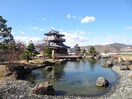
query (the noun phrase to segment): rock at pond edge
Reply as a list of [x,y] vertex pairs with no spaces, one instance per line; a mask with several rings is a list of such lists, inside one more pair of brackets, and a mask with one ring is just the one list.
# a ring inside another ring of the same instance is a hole
[[48,95],[54,95],[55,91],[53,87],[53,85],[48,82],[44,82],[37,84],[31,91],[31,93],[35,94]]
[[108,80],[103,77],[99,77],[96,81],[96,86],[102,87],[106,87],[110,85],[109,84]]

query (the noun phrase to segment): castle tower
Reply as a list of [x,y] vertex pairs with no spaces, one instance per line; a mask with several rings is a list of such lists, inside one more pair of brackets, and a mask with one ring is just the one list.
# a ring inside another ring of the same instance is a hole
[[52,51],[53,49],[55,53],[59,55],[66,55],[67,54],[67,50],[69,47],[63,44],[66,40],[63,38],[65,35],[59,33],[59,31],[51,30],[50,32],[43,34],[46,36],[48,36],[44,39],[46,43],[46,46],[52,49]]

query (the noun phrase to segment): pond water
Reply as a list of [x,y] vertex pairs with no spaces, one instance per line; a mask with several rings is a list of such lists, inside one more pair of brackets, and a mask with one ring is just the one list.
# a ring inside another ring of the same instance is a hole
[[[56,91],[55,95],[74,95],[87,96],[91,96],[100,95],[104,93],[116,82],[118,78],[116,74],[110,69],[112,68],[104,68],[102,65],[102,61],[98,61],[92,60],[91,61],[87,60],[82,60],[78,61],[70,61],[62,65],[58,65],[54,66],[53,70],[48,72],[47,72],[43,69],[38,69],[33,71],[32,73],[32,77],[28,78],[28,80],[30,80],[34,82],[35,83],[39,83],[44,81],[48,81],[53,84],[54,87]],[[110,83],[110,86],[104,88],[96,87],[96,81],[98,77],[102,77],[102,76],[106,78]]]

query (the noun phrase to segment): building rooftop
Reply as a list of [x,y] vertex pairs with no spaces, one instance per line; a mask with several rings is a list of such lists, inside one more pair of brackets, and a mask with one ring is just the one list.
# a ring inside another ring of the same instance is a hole
[[59,31],[51,30],[50,32],[43,34],[47,36],[51,35],[64,36],[64,35],[59,33]]

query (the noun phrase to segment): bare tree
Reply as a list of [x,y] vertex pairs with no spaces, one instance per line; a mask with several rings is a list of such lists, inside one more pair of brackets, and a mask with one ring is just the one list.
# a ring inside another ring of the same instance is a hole
[[35,46],[36,48],[40,53],[40,55],[41,53],[44,60],[46,59],[44,59],[45,55],[44,52],[45,54],[46,47],[42,44],[38,44]]
[[18,63],[18,62],[21,58],[21,56],[23,53],[25,48],[25,44],[21,43],[22,42],[18,42],[14,45],[16,46],[13,46],[12,50],[11,50],[6,53],[6,57],[8,62],[7,69],[8,70],[12,71],[13,66]]
[[105,45],[104,48],[104,53],[106,53],[106,54],[110,52],[110,49],[108,45]]

